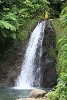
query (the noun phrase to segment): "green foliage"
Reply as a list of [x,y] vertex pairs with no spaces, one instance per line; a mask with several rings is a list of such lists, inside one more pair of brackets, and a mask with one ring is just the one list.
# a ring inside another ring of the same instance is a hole
[[48,9],[50,18],[54,18],[59,17],[60,14],[62,9],[63,3],[65,0],[47,0],[51,3],[50,4]]
[[3,41],[5,38],[11,38],[16,39],[16,30],[18,29],[19,25],[18,23],[17,25],[17,20],[15,15],[9,12],[6,14],[7,13],[4,14],[3,12],[2,19],[0,21],[0,28],[1,34],[0,32],[1,40],[3,37]]
[[58,81],[58,85],[57,85],[55,90],[54,91],[49,93],[49,95],[48,100],[67,100],[67,27],[66,29],[67,25],[67,15],[66,17],[67,9],[67,5],[62,11],[60,17],[62,18],[60,20],[56,20],[56,22],[52,24],[54,25],[55,23],[55,26],[54,27],[57,33],[57,44],[56,42],[57,46],[58,53],[57,64],[57,68],[58,66],[57,71],[60,72],[58,76],[59,76]]
[[12,25],[6,21],[2,20],[0,20],[0,26],[3,30],[4,27],[6,30],[9,29],[12,31],[16,31],[16,28]]
[[65,29],[66,32],[67,28],[66,25],[67,27],[67,5],[62,11],[60,16],[63,20],[62,27],[66,28]]
[[[4,48],[7,41],[7,40],[12,41],[12,39],[15,40],[19,40],[17,39],[24,41],[29,37],[29,34],[28,34],[30,30],[33,26],[32,22],[29,23],[31,24],[26,23],[30,21],[29,20],[33,21],[35,16],[39,16],[39,14],[43,14],[43,12],[46,7],[47,5],[48,7],[48,3],[47,0],[39,0],[41,1],[35,0],[30,1],[32,0],[0,0],[0,42],[2,49]],[[27,28],[26,24],[27,25],[28,25],[28,30]],[[31,28],[29,28],[30,25]]]
[[[34,0],[30,1],[32,0],[27,0],[21,1],[23,0],[16,0],[18,1],[14,0],[15,1],[11,0],[0,0],[1,9],[0,14],[0,24],[1,36],[2,34],[1,38],[3,38],[3,39],[11,37],[11,38],[16,39],[17,37],[16,38],[17,33],[19,33],[18,37],[20,35],[19,30],[21,26],[23,27],[25,23],[26,25],[27,20],[30,19],[36,15],[41,11],[42,13],[44,7],[45,8],[48,4],[47,0],[40,0],[42,1]],[[23,36],[22,34],[22,37],[25,37],[25,35]]]
[[57,43],[57,45],[59,49],[59,63],[61,67],[62,65],[61,70],[61,71],[67,73],[67,68],[66,70],[67,62],[67,27],[66,29],[67,25],[67,15],[66,17],[67,10],[67,6],[62,10],[61,15],[62,23],[60,24],[62,29],[63,26],[64,28],[64,30],[61,37],[59,39]]
[[[49,92],[48,96],[49,94],[48,100],[67,100],[67,88],[66,84],[62,83],[59,83],[56,88],[58,88],[54,91],[53,92]],[[66,77],[67,77],[67,76],[66,75]]]
[[55,90],[53,92],[49,92],[49,95],[48,100],[67,100],[67,74],[63,73],[61,73],[59,79],[58,78],[59,82],[58,85],[57,85]]

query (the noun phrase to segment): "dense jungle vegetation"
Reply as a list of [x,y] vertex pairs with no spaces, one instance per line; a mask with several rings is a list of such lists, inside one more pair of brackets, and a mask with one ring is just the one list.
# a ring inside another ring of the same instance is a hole
[[52,20],[52,24],[54,28],[56,31],[56,50],[58,50],[57,63],[56,67],[58,75],[58,81],[57,79],[58,84],[55,88],[54,91],[49,93],[49,99],[47,100],[67,100],[67,5],[61,12],[60,17],[61,18]]
[[11,53],[14,49],[15,48],[17,48],[17,45],[13,43],[15,43],[15,41],[26,41],[26,40],[29,36],[29,32],[31,32],[31,30],[37,21],[44,20],[44,15],[45,9],[48,9],[49,14],[49,18],[53,19],[52,22],[53,27],[55,30],[57,35],[56,36],[56,51],[58,52],[57,59],[57,67],[58,79],[58,83],[54,90],[52,90],[54,91],[49,93],[49,100],[67,100],[67,0],[0,0],[0,59],[3,58]]

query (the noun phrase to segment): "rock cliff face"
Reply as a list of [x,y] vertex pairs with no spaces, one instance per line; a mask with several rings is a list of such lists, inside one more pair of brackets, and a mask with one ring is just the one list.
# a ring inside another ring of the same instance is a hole
[[17,45],[17,48],[14,50],[12,55],[8,57],[10,58],[6,60],[2,59],[0,59],[0,87],[5,86],[10,86],[10,87],[14,86],[16,77],[19,75],[21,68],[21,64],[23,61],[24,54],[26,49],[26,46],[28,41],[20,42],[22,41],[19,42],[18,40],[18,44],[16,41]]
[[56,67],[55,51],[56,45],[56,35],[54,31],[51,26],[50,21],[46,21],[46,29],[44,31],[45,35],[44,33],[43,46],[43,52],[42,56],[41,69],[41,81],[40,82],[42,83],[40,83],[42,87],[52,87],[56,85],[57,84],[57,80]]
[[[51,26],[49,21],[46,21],[46,29],[44,30],[45,34],[44,33],[43,48],[43,54],[41,59],[40,57],[41,72],[41,76],[40,74],[41,78],[40,83],[42,87],[51,87],[55,86],[57,82],[56,67],[55,51],[55,46],[56,46],[55,42],[56,40],[56,36],[54,31]],[[19,45],[17,49],[16,51],[15,49],[15,53],[11,56],[13,57],[9,58],[9,61],[0,60],[0,86],[14,86],[15,82],[15,80],[19,74],[21,69],[21,64],[23,61],[23,59],[26,47],[28,41],[23,42],[19,43]],[[35,60],[37,61],[40,59],[39,58],[37,59]]]

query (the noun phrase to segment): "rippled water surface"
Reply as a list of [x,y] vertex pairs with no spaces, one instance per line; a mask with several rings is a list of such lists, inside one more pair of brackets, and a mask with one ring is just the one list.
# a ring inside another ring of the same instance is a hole
[[[0,100],[18,100],[20,98],[24,98],[28,97],[28,96],[32,89],[25,89],[21,90],[8,88],[0,88]],[[45,90],[47,92],[51,89],[47,88],[43,88],[43,90]],[[42,89],[42,88],[41,87],[41,89]]]
[[0,88],[0,100],[17,100],[19,98],[24,98],[28,97],[29,94],[31,90],[32,89],[28,90],[30,89],[25,90],[24,88],[24,90],[20,90],[8,88]]

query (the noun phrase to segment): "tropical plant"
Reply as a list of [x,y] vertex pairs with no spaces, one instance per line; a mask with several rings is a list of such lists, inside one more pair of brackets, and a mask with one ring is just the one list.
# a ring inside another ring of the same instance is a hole
[[67,5],[62,11],[60,17],[60,21],[61,21],[59,25],[61,30],[62,30],[62,31],[57,41],[58,56],[57,66],[59,67],[60,71],[58,72],[60,72],[58,76],[58,83],[54,91],[49,93],[49,100],[67,100],[67,27],[66,29],[67,25],[67,17],[66,12],[67,14]]

